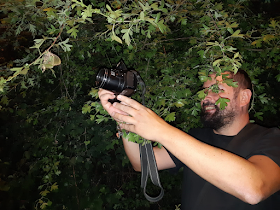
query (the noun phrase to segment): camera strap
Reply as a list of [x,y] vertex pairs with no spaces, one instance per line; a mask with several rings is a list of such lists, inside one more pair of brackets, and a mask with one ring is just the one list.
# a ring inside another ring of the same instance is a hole
[[[139,145],[140,152],[141,166],[141,187],[143,188],[144,194],[144,195],[148,201],[153,202],[157,202],[162,199],[164,195],[164,191],[162,186],[161,185],[160,181],[157,167],[154,154],[153,149],[152,143],[150,143],[146,140],[145,139],[144,144]],[[161,190],[160,194],[156,197],[152,197],[147,194],[146,190],[148,178],[149,176],[151,180],[154,185],[158,186]]]
[[[140,155],[141,167],[141,188],[143,188],[145,198],[149,201],[152,202],[157,202],[163,198],[164,194],[164,190],[162,186],[161,185],[156,162],[154,154],[153,147],[152,143],[147,141],[145,138],[143,144],[139,144]],[[161,191],[159,195],[156,197],[152,197],[148,195],[146,191],[148,180],[149,176],[153,184],[159,187]],[[145,107],[145,101],[144,96],[146,89],[145,84],[139,74],[135,71],[134,74],[136,75],[138,83],[142,88],[142,103]]]

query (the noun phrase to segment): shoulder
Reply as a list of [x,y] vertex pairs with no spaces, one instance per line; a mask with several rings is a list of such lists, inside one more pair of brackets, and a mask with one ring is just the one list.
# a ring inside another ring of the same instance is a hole
[[251,133],[253,135],[247,136],[247,137],[253,141],[253,147],[252,145],[253,148],[251,152],[247,157],[247,158],[252,156],[255,155],[264,155],[270,158],[271,159],[280,166],[280,129],[279,129],[275,127],[271,128],[267,128],[259,125],[253,124],[255,128]]
[[240,135],[248,135],[258,137],[258,138],[266,136],[276,136],[280,137],[280,129],[276,128],[277,127],[269,128],[256,124],[251,123],[247,125],[237,134]]

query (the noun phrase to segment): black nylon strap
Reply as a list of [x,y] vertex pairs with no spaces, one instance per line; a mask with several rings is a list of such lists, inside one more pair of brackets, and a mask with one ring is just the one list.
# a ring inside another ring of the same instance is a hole
[[[153,202],[157,202],[162,199],[164,195],[164,191],[161,185],[159,177],[158,170],[154,155],[152,143],[148,143],[148,142],[145,138],[144,140],[144,144],[139,144],[140,155],[141,167],[141,188],[143,188],[144,195],[148,201]],[[146,192],[148,178],[149,176],[153,184],[159,187],[160,187],[161,191],[159,195],[157,197],[153,197],[149,196]],[[141,86],[142,90],[142,103],[145,107],[145,100],[144,95],[146,90],[145,83],[137,72],[133,70],[133,73],[136,75],[138,83]]]
[[[139,145],[141,161],[141,186],[143,189],[144,195],[148,201],[153,202],[157,202],[162,199],[164,195],[164,191],[162,186],[161,185],[158,173],[158,171],[157,167],[153,150],[153,147],[151,143],[148,143],[145,139],[145,143]],[[149,175],[153,184],[159,187],[161,190],[160,194],[156,197],[152,197],[147,194],[146,191],[147,183]]]

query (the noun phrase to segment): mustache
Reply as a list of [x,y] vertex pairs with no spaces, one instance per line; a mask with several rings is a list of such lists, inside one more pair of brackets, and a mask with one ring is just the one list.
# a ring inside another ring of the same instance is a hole
[[202,108],[205,108],[205,106],[209,106],[209,105],[217,107],[218,106],[214,103],[209,101],[206,101],[202,103]]

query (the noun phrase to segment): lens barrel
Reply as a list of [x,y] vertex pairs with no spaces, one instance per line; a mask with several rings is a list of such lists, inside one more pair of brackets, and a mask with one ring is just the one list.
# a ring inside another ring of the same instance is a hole
[[106,69],[101,69],[98,73],[96,77],[96,85],[101,88],[113,91],[119,93],[124,89],[125,83],[123,75],[119,76],[119,71],[117,71]]

